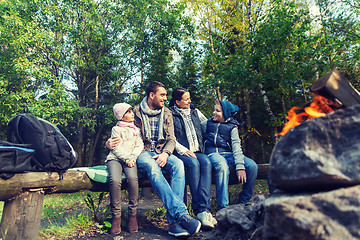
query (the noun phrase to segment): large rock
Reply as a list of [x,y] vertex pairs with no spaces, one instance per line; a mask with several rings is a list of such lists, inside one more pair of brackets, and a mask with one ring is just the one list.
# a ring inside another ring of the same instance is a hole
[[265,200],[265,219],[263,233],[264,239],[298,240],[311,239],[330,239],[360,239],[360,186],[356,186],[330,191],[330,192],[307,195],[285,196],[287,195],[278,196],[274,195]]
[[215,228],[211,231],[205,234],[202,238],[204,240],[215,240],[224,239],[222,240],[232,239],[243,240],[256,239],[257,236],[261,234],[262,227],[264,222],[264,207],[265,197],[261,195],[256,195],[250,204],[243,205],[243,204],[230,205],[230,206],[221,210],[216,214],[216,218],[218,222]]
[[316,191],[329,190],[341,187],[353,185],[360,183],[360,104],[346,109],[341,109],[326,115],[326,116],[309,120],[294,128],[284,135],[276,145],[272,153],[269,172],[270,178],[270,183],[276,188],[288,191]]

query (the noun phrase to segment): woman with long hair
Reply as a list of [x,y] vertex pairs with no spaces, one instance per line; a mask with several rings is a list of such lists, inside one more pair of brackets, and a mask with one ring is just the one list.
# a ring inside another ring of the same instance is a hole
[[197,219],[201,221],[203,228],[212,229],[217,222],[211,213],[210,196],[211,198],[211,170],[212,166],[209,157],[203,153],[203,138],[202,134],[201,121],[205,121],[208,119],[191,103],[190,94],[185,88],[176,88],[173,92],[169,107],[173,113],[174,126],[175,136],[177,141],[174,153],[177,157],[183,161],[185,167],[186,177],[192,197],[192,207]]

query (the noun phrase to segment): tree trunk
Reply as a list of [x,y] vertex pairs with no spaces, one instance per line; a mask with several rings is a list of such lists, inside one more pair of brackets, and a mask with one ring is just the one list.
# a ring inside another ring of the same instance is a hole
[[[252,1],[250,0],[248,2],[248,18],[249,32],[251,36],[253,32],[252,14],[251,9],[252,11],[251,5],[252,7]],[[251,37],[251,41],[252,43],[252,39]]]
[[[103,125],[101,125],[99,129],[96,130],[95,136],[92,135],[94,134],[91,134],[88,153],[87,155],[84,154],[86,157],[83,162],[84,165],[82,166],[93,166],[94,161],[94,157],[96,149],[96,146],[98,142],[99,138],[103,128]],[[97,74],[95,81],[95,112],[98,108],[99,100],[99,77]],[[93,117],[95,121],[97,117],[95,114]],[[88,136],[88,134],[85,135]],[[86,138],[89,139],[89,137]]]
[[216,90],[217,99],[220,100],[222,100],[221,91],[220,93],[220,89],[221,88],[217,87]]
[[244,98],[246,109],[245,114],[246,118],[246,129],[248,133],[247,136],[249,137],[245,138],[244,145],[244,151],[246,154],[248,156],[253,159],[254,159],[253,149],[253,145],[251,131],[252,122],[250,114],[251,109],[250,104],[250,99],[249,92],[248,88],[244,88]]
[[95,152],[97,148],[96,147],[98,143],[102,132],[104,127],[104,124],[102,124],[98,130],[96,132],[95,136],[92,137],[90,143],[90,147],[87,158],[88,160],[86,162],[86,166],[93,166],[94,164],[94,160]]
[[281,99],[282,108],[284,116],[288,115],[287,114],[287,112],[284,99],[284,94],[282,94]]
[[9,200],[5,201],[1,223],[0,228],[0,239],[9,240],[14,240],[18,239],[27,240],[31,240],[38,239],[41,219],[42,209],[43,204],[44,192],[42,189],[35,189],[37,190],[26,191],[19,195],[14,199]]
[[[108,191],[108,183],[96,182],[89,178],[86,172],[82,171],[78,171],[75,169],[70,169],[63,174],[63,178],[59,180],[59,174],[55,172],[31,172],[16,174],[11,178],[6,180],[0,179],[0,201],[11,201],[8,199],[14,199],[23,194],[25,190],[29,193],[32,189],[32,193],[45,190],[46,194],[57,193],[70,193],[84,190],[97,191],[102,191],[100,192]],[[269,168],[269,164],[258,164],[258,179],[266,179]],[[151,187],[150,181],[146,175],[139,175],[139,187]],[[127,185],[125,179],[122,185],[122,189],[126,189]],[[165,174],[166,179],[170,180],[170,174]],[[214,179],[212,179],[212,183],[214,183]],[[236,178],[234,175],[232,178]]]
[[99,99],[99,77],[97,74],[96,78],[95,89],[95,109],[98,109]]
[[84,155],[83,146],[84,132],[84,128],[83,124],[79,123],[78,126],[78,131],[79,131],[77,135],[77,140],[75,146],[76,146],[75,148],[78,154],[78,159],[76,163],[76,166],[84,166]]
[[[260,88],[260,92],[263,99],[265,110],[269,118],[272,123],[275,122],[275,116],[272,111],[271,108],[270,103],[265,90],[263,87],[263,86],[260,82],[259,86]],[[278,139],[277,130],[276,126],[273,124],[271,127],[271,136],[274,142],[275,143],[276,143]]]

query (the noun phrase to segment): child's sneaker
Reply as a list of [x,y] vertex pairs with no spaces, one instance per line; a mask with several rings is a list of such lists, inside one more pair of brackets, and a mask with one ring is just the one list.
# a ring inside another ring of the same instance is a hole
[[214,218],[212,214],[209,212],[206,213],[209,215],[210,220],[214,226],[218,223],[216,219],[217,218]]
[[190,236],[189,232],[186,231],[188,230],[186,230],[179,224],[175,222],[169,225],[169,229],[168,234],[179,238],[182,237],[186,237]]
[[210,229],[214,228],[214,225],[211,220],[211,214],[210,214],[206,211],[204,211],[200,213],[196,216],[199,221],[201,222],[201,226],[206,229]]
[[178,220],[178,221],[183,228],[187,230],[190,235],[193,235],[199,232],[201,225],[201,224],[198,220],[194,219],[188,214],[183,214]]

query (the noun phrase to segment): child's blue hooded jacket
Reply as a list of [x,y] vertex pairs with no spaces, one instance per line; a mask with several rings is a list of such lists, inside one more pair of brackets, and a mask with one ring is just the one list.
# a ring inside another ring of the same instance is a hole
[[[232,135],[233,129],[239,127],[240,123],[236,119],[232,117],[239,110],[238,106],[234,105],[227,101],[219,101],[221,105],[224,116],[225,122],[222,123],[216,122],[211,118],[207,121],[206,126],[206,132],[204,138],[205,154],[218,153],[222,154],[229,153],[233,153],[234,155],[236,165],[236,169],[244,169],[244,156],[242,152],[240,139],[238,135],[238,131],[236,131],[237,136]],[[235,140],[237,146],[232,146]]]

